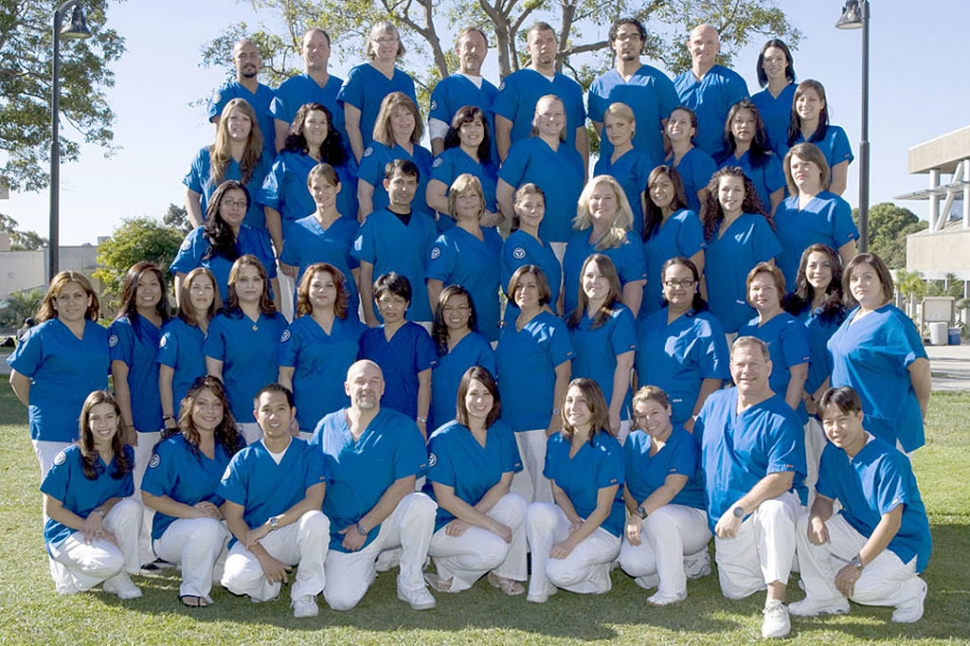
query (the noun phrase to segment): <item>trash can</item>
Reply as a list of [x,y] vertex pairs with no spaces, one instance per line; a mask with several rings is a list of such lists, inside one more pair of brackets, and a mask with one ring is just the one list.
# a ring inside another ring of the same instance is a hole
[[961,344],[961,336],[959,327],[950,327],[948,330],[948,344],[952,346],[957,346]]
[[928,324],[929,330],[930,344],[934,346],[940,346],[948,344],[947,332],[948,326],[946,322],[932,322]]

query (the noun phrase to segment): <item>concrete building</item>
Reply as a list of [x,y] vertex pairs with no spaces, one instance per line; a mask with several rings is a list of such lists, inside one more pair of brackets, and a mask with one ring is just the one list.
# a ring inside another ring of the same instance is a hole
[[[38,288],[46,290],[45,274],[47,265],[47,249],[32,251],[12,251],[9,236],[0,233],[0,301],[5,300],[10,293],[21,290]],[[91,276],[97,266],[97,247],[90,244],[78,246],[60,246],[59,266],[61,270],[72,270],[81,272],[90,279],[95,290],[100,294],[103,288],[100,282]]]

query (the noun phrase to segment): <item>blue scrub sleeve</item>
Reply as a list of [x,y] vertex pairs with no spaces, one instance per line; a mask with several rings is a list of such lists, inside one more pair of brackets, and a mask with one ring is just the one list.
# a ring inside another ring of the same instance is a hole
[[419,330],[416,335],[415,342],[415,349],[414,362],[415,374],[431,369],[433,364],[437,359],[437,351],[430,336],[423,327],[418,326]]
[[910,319],[900,310],[893,310],[893,320],[887,322],[887,332],[885,341],[886,345],[883,350],[890,356],[897,357],[901,368],[906,368],[917,359],[928,357],[918,331]]
[[625,466],[623,460],[623,454],[620,445],[615,442],[606,447],[605,454],[596,475],[596,481],[597,485],[600,489],[617,485],[622,486],[624,482],[625,470]]
[[[799,365],[809,363],[811,358],[810,342],[808,332],[806,327],[798,322],[798,323],[786,326],[782,331],[780,340],[782,347],[782,353],[789,368]],[[783,397],[785,393],[780,393]]]
[[428,454],[424,441],[418,428],[414,422],[407,420],[408,423],[395,431],[401,434],[398,445],[398,449],[395,453],[394,472],[395,480],[414,475],[419,475],[426,470],[428,463]]
[[517,445],[514,434],[511,429],[504,425],[494,425],[489,431],[489,433],[498,433],[501,440],[501,462],[504,474],[510,472],[516,473],[523,470],[521,458]]
[[36,327],[31,329],[26,337],[20,341],[13,353],[7,359],[8,365],[22,375],[30,378],[34,377],[43,359],[43,336],[40,329]]
[[692,478],[696,475],[699,464],[699,450],[696,442],[692,441],[688,438],[683,438],[686,440],[677,444],[675,452],[672,454],[668,463],[668,470],[667,475],[675,474]]
[[384,174],[384,170],[381,166],[380,161],[374,151],[373,145],[365,150],[359,165],[357,179],[360,181],[366,182],[376,189],[382,187]]
[[725,379],[730,379],[729,363],[730,359],[730,353],[723,328],[712,315],[707,321],[710,327],[709,334],[700,359],[699,373],[702,379],[710,378]]
[[547,349],[549,355],[553,366],[557,367],[566,361],[575,357],[575,352],[570,342],[569,335],[564,323],[559,318],[553,318],[554,324],[549,326],[549,335],[550,339]]
[[130,368],[134,362],[134,348],[136,341],[133,326],[124,324],[118,320],[109,326],[109,355],[111,361],[120,361],[126,364]]
[[297,318],[281,336],[278,351],[278,362],[280,367],[296,367],[298,358],[302,349],[302,335],[298,334]]
[[[777,155],[772,154],[767,157],[764,169],[764,182],[769,194],[781,189],[785,189],[787,184],[783,169],[782,163]],[[770,203],[763,206],[770,211]]]
[[81,454],[74,451],[70,456],[64,450],[56,456],[50,469],[41,484],[40,491],[63,503],[67,497],[67,494],[71,467],[66,460],[68,457],[77,457]]
[[168,447],[167,442],[160,442],[155,448],[143,478],[141,490],[155,496],[164,496],[169,495],[178,476],[178,462]]
[[766,262],[774,258],[783,250],[781,245],[771,227],[763,217],[758,216],[755,225],[752,238],[752,244],[757,262]]
[[622,252],[622,259],[617,268],[618,273],[622,284],[643,280],[647,280],[646,262],[644,257],[642,245],[635,243],[632,232],[627,235],[627,244],[623,245]]
[[246,485],[239,471],[242,461],[239,457],[243,454],[238,452],[229,465],[217,489],[216,494],[226,501],[234,503],[244,507],[247,499],[246,492]]
[[452,245],[447,237],[443,235],[437,238],[433,243],[429,251],[426,274],[426,278],[439,280],[447,284],[453,273],[457,259],[458,251],[456,247]]
[[360,262],[367,262],[373,265],[376,264],[376,258],[377,254],[376,245],[376,237],[373,228],[373,218],[368,218],[360,228],[352,249],[351,255]]
[[321,451],[313,450],[309,446],[301,447],[304,451],[305,466],[304,483],[305,488],[309,488],[316,485],[332,481],[332,479],[329,468]]
[[177,363],[179,342],[177,334],[170,330],[163,330],[156,356],[156,363],[175,369]]
[[447,445],[447,441],[442,441],[442,436],[431,436],[428,447],[429,461],[429,467],[427,473],[427,480],[451,487],[455,487],[457,480],[454,465],[448,452]]
[[204,183],[209,177],[202,178],[208,175],[206,160],[207,161],[209,154],[208,149],[204,148],[196,154],[182,182],[185,186],[191,190],[201,195],[204,193]]
[[499,170],[498,177],[514,188],[518,188],[522,181],[528,168],[530,159],[528,154],[524,147],[513,144],[506,159]]
[[257,193],[252,199],[258,204],[269,207],[277,211],[282,211],[283,193],[285,181],[286,169],[282,159],[278,159],[274,162],[270,171],[264,179],[262,185]]
[[837,128],[832,136],[832,152],[831,167],[846,161],[850,163],[855,159],[851,149],[851,145],[845,132],[841,128]]
[[802,439],[805,433],[793,414],[780,419],[774,429],[768,429],[771,438],[767,441],[768,449],[766,474],[785,472],[794,472],[804,476],[806,471],[804,442]]
[[840,198],[835,201],[832,214],[833,220],[833,235],[838,248],[845,244],[860,237],[858,229],[852,218],[851,211],[851,207],[848,202]]
[[365,86],[364,79],[359,65],[351,69],[346,79],[338,92],[337,99],[338,104],[343,107],[345,103],[353,106],[362,111],[364,102]]
[[630,310],[624,307],[620,310],[620,314],[617,317],[615,326],[609,340],[612,352],[614,356],[618,356],[624,353],[636,350],[637,345],[636,324],[634,319]]
[[203,345],[203,351],[206,357],[210,357],[220,361],[224,361],[227,353],[227,340],[225,336],[224,322],[218,318],[214,318],[210,324],[209,330]]

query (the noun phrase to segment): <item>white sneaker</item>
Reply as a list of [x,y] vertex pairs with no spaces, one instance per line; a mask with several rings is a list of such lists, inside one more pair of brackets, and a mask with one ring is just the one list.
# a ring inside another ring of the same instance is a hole
[[558,592],[558,588],[550,585],[550,589],[548,591],[539,593],[534,593],[530,591],[527,597],[527,602],[538,603],[545,603],[549,597],[554,595]]
[[849,604],[847,600],[841,597],[839,600],[834,600],[830,603],[819,603],[807,597],[802,600],[789,605],[789,614],[799,617],[814,617],[820,615],[840,615],[849,613]]
[[900,623],[913,623],[921,619],[924,611],[924,603],[927,592],[927,584],[921,578],[917,577],[913,580],[918,582],[914,584],[906,583],[907,587],[913,586],[916,592],[913,598],[908,602],[897,606],[891,618],[893,622]]
[[129,576],[126,572],[122,572],[104,581],[103,586],[103,591],[114,594],[123,600],[130,600],[142,597],[142,592],[131,580]]
[[775,600],[768,600],[763,611],[764,617],[762,628],[762,637],[766,639],[777,638],[787,638],[790,634],[791,626],[789,612],[788,608],[783,602]]
[[297,599],[293,599],[291,605],[294,611],[294,618],[309,618],[318,616],[319,610],[316,600],[312,595],[306,595]]
[[427,610],[435,608],[436,604],[435,599],[423,584],[420,588],[409,589],[403,588],[399,582],[397,588],[397,595],[399,599],[408,603],[413,610]]
[[684,557],[684,570],[687,580],[693,580],[710,575],[712,571],[709,554],[706,548],[692,555],[688,555]]
[[670,605],[684,600],[687,596],[686,592],[680,595],[663,595],[658,592],[648,598],[647,603],[653,606],[657,606],[658,607]]

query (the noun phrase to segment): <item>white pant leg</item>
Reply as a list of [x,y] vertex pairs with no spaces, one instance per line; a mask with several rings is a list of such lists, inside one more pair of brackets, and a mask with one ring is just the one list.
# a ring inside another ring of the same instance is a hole
[[[281,312],[288,322],[292,322],[294,314],[294,309],[296,285],[295,279],[278,270],[277,275],[280,288],[280,298]],[[283,250],[277,250],[278,255]]]
[[528,502],[544,502],[552,504],[554,502],[550,482],[543,474],[547,441],[546,428],[514,433],[522,462],[523,470],[514,474],[511,491],[520,495]]
[[821,454],[827,442],[826,436],[819,420],[815,416],[810,416],[808,422],[804,427],[805,433],[805,440],[807,473],[804,483],[808,491],[808,508],[811,509],[815,498],[815,488],[818,478],[818,470]]
[[744,520],[736,537],[729,539],[715,537],[716,557],[720,585],[724,596],[730,599],[741,599],[766,588],[768,583],[776,582],[787,583],[795,553],[795,521],[803,509],[795,493],[787,492],[776,498],[764,501],[754,513]]
[[659,579],[658,593],[670,597],[686,595],[686,576],[684,572],[684,555],[691,555],[705,548],[711,537],[706,513],[702,510],[675,504],[668,504],[651,513],[643,523],[641,545],[633,546],[624,538],[620,553],[620,563],[625,572],[635,577],[657,575]]
[[[160,440],[161,432],[137,432],[138,444],[134,447],[135,461],[133,472],[134,485],[137,499],[141,502],[141,484],[151,458],[155,444]],[[138,561],[142,564],[148,564],[155,560],[156,556],[152,549],[150,532],[155,511],[147,506],[143,506],[142,527],[147,528],[140,538],[139,548],[140,556]]]
[[168,526],[162,536],[153,542],[154,551],[162,559],[181,566],[182,580],[179,592],[179,596],[193,596],[202,597],[211,602],[210,594],[214,576],[213,572],[215,564],[225,547],[229,537],[229,533],[224,523],[212,518],[179,518]]
[[518,581],[526,581],[528,577],[527,548],[525,525],[527,502],[522,496],[510,492],[501,499],[488,514],[512,529],[512,541],[508,546],[506,558],[493,572],[498,576]]
[[247,446],[254,444],[262,439],[263,435],[262,431],[257,422],[251,422],[249,423],[237,423],[237,426],[240,432],[246,440]]
[[53,464],[53,460],[59,453],[72,445],[74,443],[36,440],[31,440],[40,467],[41,483],[45,479]]
[[526,520],[526,533],[529,549],[532,555],[528,595],[532,597],[541,597],[549,594],[553,585],[548,579],[546,566],[552,546],[568,537],[570,523],[562,510],[554,504],[545,502],[534,502],[527,507]]
[[621,445],[625,444],[625,441],[629,434],[631,430],[632,426],[632,420],[622,420],[616,438]]

